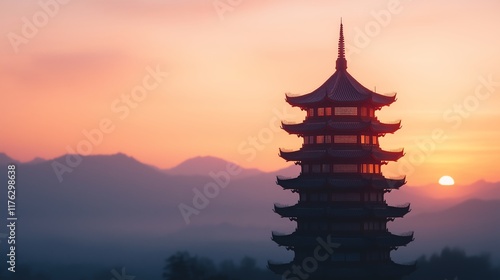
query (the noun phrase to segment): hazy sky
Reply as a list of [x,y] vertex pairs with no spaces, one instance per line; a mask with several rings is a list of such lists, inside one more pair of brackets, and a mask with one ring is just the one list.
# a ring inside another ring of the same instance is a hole
[[[398,92],[397,102],[378,113],[380,120],[389,122],[402,119],[404,127],[394,135],[388,135],[380,142],[385,149],[405,148],[406,156],[400,164],[391,164],[383,169],[385,175],[394,176],[406,173],[411,184],[427,184],[446,174],[453,176],[459,184],[481,179],[500,180],[497,161],[500,155],[498,124],[500,120],[500,32],[500,1],[313,1],[285,0],[264,1],[212,0],[71,0],[42,0],[38,1],[0,1],[0,90],[3,116],[0,120],[0,150],[24,162],[35,157],[53,158],[72,151],[96,154],[126,153],[144,162],[167,168],[196,155],[213,155],[237,162],[241,165],[271,171],[291,164],[278,157],[278,148],[299,148],[301,140],[278,129],[278,120],[301,121],[305,114],[284,102],[285,93],[305,94],[319,86],[334,72],[340,16],[344,23],[348,56],[348,71],[363,84],[382,93]],[[90,142],[82,131],[94,137]]]

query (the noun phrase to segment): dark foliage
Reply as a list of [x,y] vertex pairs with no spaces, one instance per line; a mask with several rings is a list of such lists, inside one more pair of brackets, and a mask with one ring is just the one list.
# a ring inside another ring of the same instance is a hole
[[191,256],[186,252],[179,252],[167,258],[163,276],[165,280],[248,280],[259,279],[266,280],[277,279],[277,277],[267,270],[258,268],[254,259],[247,257],[243,258],[238,266],[232,261],[224,261],[218,267],[210,259]]
[[485,254],[476,256],[467,256],[464,250],[457,249],[444,248],[440,254],[433,254],[429,259],[424,256],[420,257],[417,262],[417,270],[411,275],[403,279],[406,280],[475,280],[479,279],[484,280],[496,280],[500,279],[500,268],[492,265],[489,256]]

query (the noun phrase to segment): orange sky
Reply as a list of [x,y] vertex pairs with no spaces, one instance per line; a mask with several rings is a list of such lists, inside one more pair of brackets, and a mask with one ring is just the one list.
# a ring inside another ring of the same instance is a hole
[[[348,56],[348,71],[368,88],[376,88],[378,92],[398,92],[398,101],[378,114],[382,121],[403,120],[403,128],[394,135],[388,135],[380,142],[385,149],[405,148],[406,156],[401,163],[391,164],[383,169],[385,176],[407,173],[410,184],[428,184],[445,174],[453,176],[457,183],[468,183],[479,179],[500,180],[497,163],[500,153],[498,123],[500,119],[500,47],[498,1],[429,1],[309,1],[147,0],[71,1],[41,0],[52,4],[44,8],[36,1],[1,1],[0,6],[0,31],[4,35],[0,41],[0,92],[4,104],[0,121],[0,150],[17,159],[27,161],[34,157],[53,158],[74,150],[86,139],[82,131],[95,131],[104,120],[106,133],[91,146],[91,154],[126,153],[144,162],[167,168],[196,155],[213,155],[237,162],[241,165],[270,171],[289,165],[277,155],[279,147],[298,148],[301,140],[277,129],[277,118],[300,122],[305,115],[284,102],[284,93],[303,94],[315,89],[333,73],[335,65],[339,18],[343,16]],[[132,93],[139,94],[146,84],[149,89],[127,102]],[[445,141],[431,136],[441,131]],[[150,71],[160,72],[154,81]]]

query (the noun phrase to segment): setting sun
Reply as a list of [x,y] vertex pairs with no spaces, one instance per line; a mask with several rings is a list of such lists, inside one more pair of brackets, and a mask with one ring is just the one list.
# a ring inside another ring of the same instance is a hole
[[445,186],[450,186],[455,184],[454,179],[450,176],[442,176],[439,180],[439,184]]

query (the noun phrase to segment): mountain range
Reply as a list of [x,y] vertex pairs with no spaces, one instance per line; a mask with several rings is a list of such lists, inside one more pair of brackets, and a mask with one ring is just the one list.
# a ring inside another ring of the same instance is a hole
[[[218,260],[240,258],[246,255],[256,258],[262,266],[267,259],[289,261],[291,254],[270,240],[271,231],[292,232],[296,224],[286,219],[282,219],[272,211],[273,203],[294,204],[298,196],[275,185],[276,175],[295,176],[300,172],[296,165],[274,172],[265,172],[255,169],[244,169],[215,157],[199,157],[188,160],[173,168],[164,170],[140,162],[124,154],[85,156],[80,163],[64,174],[61,182],[54,170],[54,162],[65,164],[68,155],[51,160],[38,159],[28,163],[21,163],[0,152],[0,165],[3,171],[8,163],[17,163],[17,183],[16,204],[19,221],[17,236],[20,254],[26,262],[41,263],[53,262],[69,264],[82,263],[119,263],[143,273],[143,278],[160,275],[165,257],[179,250],[186,250]],[[466,195],[443,199],[429,197],[429,188],[440,188],[436,186],[415,187],[405,186],[387,196],[388,204],[412,203],[412,211],[405,218],[397,220],[389,226],[395,234],[415,230],[415,241],[394,253],[395,259],[405,262],[415,259],[422,254],[434,253],[446,246],[459,247],[471,253],[490,253],[494,262],[500,263],[500,245],[496,242],[500,232],[500,227],[495,216],[500,212],[500,183],[478,182],[461,187]],[[1,171],[0,180],[7,181],[5,172]],[[0,218],[5,221],[7,211],[1,211]],[[6,209],[3,195],[0,207]]]

